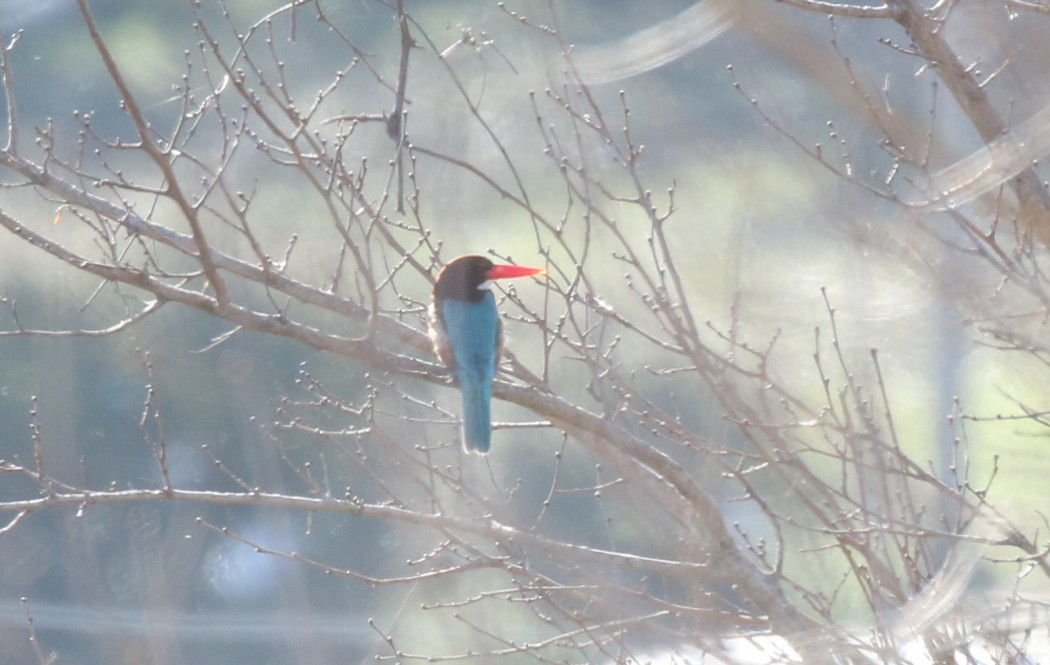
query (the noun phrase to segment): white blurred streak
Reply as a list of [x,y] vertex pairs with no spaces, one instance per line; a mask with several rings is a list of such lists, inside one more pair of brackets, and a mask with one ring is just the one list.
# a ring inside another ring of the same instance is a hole
[[927,201],[915,202],[917,207],[933,210],[945,210],[954,208],[996,188],[1050,153],[1050,106],[1048,106],[1014,127],[984,148],[933,175],[934,197]]
[[729,28],[736,16],[736,0],[703,0],[678,15],[616,41],[599,45],[575,47],[572,56],[577,73],[584,84],[607,83],[627,78],[656,68],[672,61],[700,47]]
[[961,618],[959,613],[960,603],[974,575],[974,571],[982,556],[982,548],[974,544],[959,544],[951,550],[940,571],[924,586],[922,590],[896,611],[893,631],[899,644],[919,643],[925,631]]
[[187,640],[240,640],[270,644],[276,642],[291,642],[306,638],[322,638],[334,644],[360,645],[370,634],[366,616],[312,612],[299,609],[279,610],[238,611],[160,610],[79,604],[46,603],[30,602],[26,604],[10,600],[0,603],[0,626],[6,629],[23,627],[28,635],[27,620],[31,616],[34,628],[41,631],[60,631],[101,637],[115,636],[128,640],[168,635]]

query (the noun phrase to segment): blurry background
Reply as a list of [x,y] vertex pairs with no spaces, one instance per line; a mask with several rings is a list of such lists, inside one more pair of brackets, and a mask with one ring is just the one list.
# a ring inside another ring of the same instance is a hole
[[[631,139],[645,149],[638,168],[662,209],[673,184],[676,214],[668,224],[694,310],[722,331],[734,324],[759,348],[777,335],[775,373],[805,396],[824,390],[813,367],[814,328],[828,325],[828,301],[835,308],[842,353],[862,366],[857,379],[877,393],[868,359],[876,347],[893,402],[895,427],[917,461],[938,475],[962,463],[978,487],[996,473],[996,508],[1028,532],[1038,531],[1045,505],[1045,420],[996,418],[1045,410],[1046,370],[1041,351],[1005,354],[980,317],[1020,318],[1033,340],[1045,340],[1045,306],[1039,298],[996,301],[1003,275],[973,269],[974,254],[952,250],[968,240],[946,216],[921,218],[876,189],[894,163],[853,80],[872,95],[867,103],[908,121],[933,173],[977,152],[984,144],[921,59],[907,54],[908,37],[892,22],[828,18],[780,3],[749,2],[697,16],[692,2],[578,0],[554,4],[558,31],[580,58],[580,75],[613,126],[622,124],[621,89],[630,110]],[[0,535],[0,649],[9,663],[353,663],[391,654],[384,635],[410,625],[416,653],[458,653],[472,631],[428,619],[421,607],[470,593],[455,577],[435,589],[334,575],[299,561],[255,551],[254,544],[378,578],[401,575],[429,538],[404,524],[272,508],[145,502],[39,511]],[[338,496],[347,484],[376,502],[389,501],[383,481],[339,457],[366,457],[352,435],[339,451],[287,424],[302,416],[291,401],[309,398],[303,372],[352,405],[378,390],[377,416],[394,445],[445,442],[455,454],[455,420],[427,424],[430,400],[458,412],[455,393],[276,337],[246,331],[214,345],[232,326],[190,308],[170,306],[115,336],[12,336],[0,338],[0,458],[32,466],[36,428],[47,472],[78,488],[159,487],[155,442],[164,441],[171,481],[179,488],[239,491],[244,484],[274,492],[303,493],[302,465],[308,460]],[[539,123],[528,92],[567,94],[565,63],[552,41],[487,0],[426,1],[405,5],[444,59],[419,55],[410,68],[408,132],[415,143],[461,155],[513,192],[516,177],[526,182],[535,206],[572,221],[579,211],[565,205],[564,184],[543,153],[541,126],[568,122],[547,116]],[[97,167],[79,115],[103,138],[135,136],[74,2],[0,0],[2,39],[22,31],[10,57],[23,153],[52,140],[64,157]],[[181,79],[201,37],[192,24],[204,16],[217,40],[232,44],[231,28],[244,31],[279,6],[264,0],[192,3],[95,1],[90,6],[113,53],[152,123],[171,127],[182,112]],[[525,213],[469,172],[423,161],[413,167],[419,212],[444,258],[491,248],[524,264],[541,264],[535,230]],[[0,238],[0,285],[5,329],[95,329],[114,324],[133,298],[56,261],[10,235]],[[957,5],[950,37],[959,50],[988,70],[1010,65],[989,85],[1006,116],[1021,121],[1048,102],[1046,16],[993,2]],[[566,486],[596,487],[609,480],[588,454],[563,441],[548,429],[500,429],[477,490],[525,519],[539,514],[556,471]],[[330,236],[310,235],[324,215],[323,202],[250,148],[227,172],[240,187],[254,192],[255,231],[275,256],[298,233],[296,277],[317,286],[331,281]],[[332,114],[390,111],[401,38],[394,10],[382,2],[319,3],[383,81],[357,66],[328,100]],[[643,508],[582,493],[564,495],[542,509],[546,534],[662,556]],[[304,3],[293,26],[286,11],[269,28],[276,49],[287,54],[286,89],[305,105],[353,58],[345,41],[314,20],[313,3]],[[683,381],[678,391],[655,388],[664,408],[717,445],[744,445],[707,388]],[[0,190],[0,209],[75,245],[85,241],[70,214],[55,222],[59,199],[33,187]],[[614,242],[599,233],[590,239],[593,293],[629,316],[639,305],[626,297]],[[713,465],[690,468],[745,531],[768,535],[768,525]],[[379,172],[394,155],[382,123],[362,123],[346,168],[356,170],[363,156]],[[429,284],[419,277],[402,279],[401,320],[420,330]],[[991,419],[969,423],[967,459],[955,457],[948,416],[959,398],[963,411]],[[542,337],[509,320],[513,352],[536,372]],[[654,363],[647,349],[622,348],[620,361],[637,370],[638,390],[665,384],[642,369]],[[565,391],[588,405],[585,382],[568,363],[552,369]],[[0,500],[41,494],[25,477],[0,474]],[[618,186],[625,176],[602,151],[592,150],[588,167]],[[303,319],[327,331],[360,332],[333,314],[306,312]],[[514,160],[513,172],[462,101],[468,98]],[[977,597],[1016,574],[976,574],[966,583]],[[143,157],[117,150],[106,167],[132,173]],[[612,57],[648,41],[653,51],[615,68]],[[537,308],[545,306],[541,287],[520,283],[515,291]],[[922,201],[924,191],[902,178],[894,184],[898,197]],[[524,2],[511,8],[544,23],[546,3]],[[338,428],[339,414],[307,409],[305,420]],[[497,420],[533,420],[520,407],[498,405]],[[845,179],[800,150],[796,142],[854,176]],[[199,100],[210,90],[197,65],[189,67]],[[219,228],[216,243],[236,247],[236,234]],[[194,144],[206,147],[215,128],[202,127]],[[453,89],[445,68],[454,68],[464,89]],[[1039,266],[1044,254],[1039,246],[1023,260]],[[629,225],[637,213],[608,206]],[[249,545],[200,523],[228,528]],[[0,171],[4,184],[19,184],[20,176]],[[513,627],[517,616],[488,617]]]

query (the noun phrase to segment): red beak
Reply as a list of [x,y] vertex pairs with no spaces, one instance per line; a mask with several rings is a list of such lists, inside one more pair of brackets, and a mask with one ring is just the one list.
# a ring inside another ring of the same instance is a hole
[[488,280],[523,277],[533,275],[541,275],[546,274],[546,270],[542,268],[510,265],[494,265],[487,274]]

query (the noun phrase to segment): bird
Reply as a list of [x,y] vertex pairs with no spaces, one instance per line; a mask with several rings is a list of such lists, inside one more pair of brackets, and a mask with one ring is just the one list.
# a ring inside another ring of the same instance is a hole
[[521,266],[495,264],[485,256],[465,255],[453,259],[440,270],[434,285],[429,313],[429,332],[435,353],[458,381],[462,397],[462,444],[466,453],[487,454],[491,445],[491,422],[490,407],[493,381],[498,367],[503,346],[502,325],[491,288],[493,280],[546,274],[546,269]]

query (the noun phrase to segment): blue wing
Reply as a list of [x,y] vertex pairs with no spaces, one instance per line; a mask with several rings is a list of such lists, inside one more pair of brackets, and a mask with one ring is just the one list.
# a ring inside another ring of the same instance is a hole
[[490,408],[493,380],[498,362],[500,323],[493,296],[487,291],[480,302],[475,303],[456,300],[446,300],[442,305],[442,320],[449,345],[453,354],[463,400],[463,436],[465,449],[484,453],[489,450],[491,441],[491,421]]

